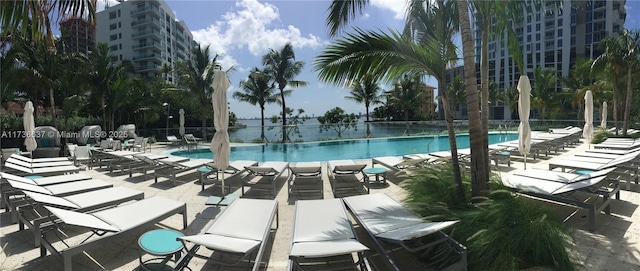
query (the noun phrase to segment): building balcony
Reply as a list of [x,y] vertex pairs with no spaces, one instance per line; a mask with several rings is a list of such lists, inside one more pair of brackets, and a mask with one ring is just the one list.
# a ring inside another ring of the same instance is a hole
[[145,37],[150,35],[154,35],[155,36],[160,37],[160,32],[156,30],[143,30],[145,31],[140,31],[132,34],[132,38],[140,38]]
[[145,25],[150,24],[153,26],[154,26],[159,29],[160,27],[160,22],[158,19],[152,18],[144,18],[146,19],[136,20],[131,23],[132,28],[133,27],[141,26]]
[[159,42],[155,42],[151,41],[152,42],[141,43],[133,45],[132,44],[132,48],[133,50],[148,49],[153,49],[158,51],[162,51],[163,47]]
[[161,65],[156,64],[153,64],[149,65],[141,65],[136,67],[136,69],[138,72],[155,71],[159,70],[161,69]]
[[161,62],[160,54],[152,53],[148,53],[144,54],[141,54],[133,57],[133,61],[146,60],[154,60],[158,62]]
[[137,15],[141,14],[148,13],[155,15],[160,16],[160,12],[158,7],[152,6],[146,6],[139,8],[135,9],[130,12],[131,15]]

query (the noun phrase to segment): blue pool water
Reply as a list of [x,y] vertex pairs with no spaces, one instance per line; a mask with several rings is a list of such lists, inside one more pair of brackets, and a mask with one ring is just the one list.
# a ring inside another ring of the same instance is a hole
[[[293,162],[323,161],[345,159],[365,159],[383,156],[393,156],[449,150],[448,136],[421,136],[419,137],[384,138],[333,141],[323,142],[278,144],[243,146],[237,146],[231,147],[231,155],[230,160],[282,161]],[[172,155],[194,158],[213,159],[213,154],[207,149],[199,149],[197,150],[171,152]],[[489,134],[489,144],[493,144],[518,139],[517,133]],[[456,138],[458,149],[469,148],[469,135],[458,135]]]

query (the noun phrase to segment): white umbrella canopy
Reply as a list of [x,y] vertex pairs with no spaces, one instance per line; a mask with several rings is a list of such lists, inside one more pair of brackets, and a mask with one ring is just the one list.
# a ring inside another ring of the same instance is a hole
[[35,125],[33,113],[34,113],[34,107],[31,101],[27,101],[25,105],[23,119],[23,124],[25,131],[25,141],[24,145],[26,146],[26,150],[30,152],[35,150],[37,148],[37,144],[34,133],[35,129]]
[[180,135],[184,138],[185,130],[184,123],[185,125],[184,111],[185,110],[181,108],[179,111],[179,116],[180,114],[179,121],[180,125],[179,130]]
[[601,127],[604,129],[606,129],[607,125],[607,101],[603,102],[602,108],[601,123]]
[[227,100],[227,89],[229,88],[230,84],[227,74],[223,71],[216,71],[213,83],[214,92],[212,96],[212,101],[214,113],[214,119],[215,133],[210,146],[210,149],[214,155],[214,164],[218,171],[222,171],[222,191],[224,196],[225,192],[224,177],[224,170],[228,169],[229,163],[230,151],[228,129],[229,114]]
[[583,130],[583,136],[588,142],[591,140],[593,133],[593,98],[591,90],[587,91],[584,98],[585,100],[585,124]]
[[524,157],[524,167],[526,170],[526,165],[527,155],[530,151],[531,145],[531,132],[529,123],[530,109],[530,95],[531,87],[529,78],[525,75],[520,77],[517,88],[519,92],[518,109],[519,116],[520,122],[518,129],[519,139],[519,151]]

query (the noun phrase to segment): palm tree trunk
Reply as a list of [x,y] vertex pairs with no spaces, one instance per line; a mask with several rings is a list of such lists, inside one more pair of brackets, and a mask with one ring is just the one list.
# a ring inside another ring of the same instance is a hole
[[264,114],[264,105],[259,106],[261,107],[261,139],[264,144],[265,140],[265,136],[264,131],[265,126],[264,121],[265,121]]
[[474,58],[473,39],[472,41],[468,10],[468,2],[465,0],[458,0],[458,8],[463,49],[464,69],[468,114],[469,136],[471,151],[471,168],[472,190],[472,197],[486,196],[489,188],[488,185],[486,162],[484,160],[482,134],[482,129],[477,88],[476,71]]
[[631,109],[632,91],[632,67],[628,67],[627,72],[627,86],[625,104],[624,116],[623,125],[623,131],[622,129],[623,136],[627,136],[627,130],[629,126],[629,121]]
[[[446,121],[449,143],[452,156],[452,171],[454,175],[454,179],[456,184],[456,192],[459,198],[466,202],[466,197],[462,180],[460,167],[458,158],[456,137],[453,124],[453,119],[451,111],[449,106],[449,102],[444,91],[440,95],[443,107],[444,115]],[[444,82],[438,81],[438,89],[444,89]]]
[[105,104],[105,100],[104,97],[101,101],[102,116],[103,122],[103,127],[106,129],[108,129],[107,124],[107,118]]
[[618,121],[618,105],[619,101],[617,93],[617,90],[614,86],[613,93],[613,111],[612,109],[614,123],[615,127],[615,135],[618,135],[619,133],[620,127]]
[[489,22],[487,16],[483,15],[482,22],[483,26],[481,39],[482,39],[480,67],[481,79],[481,94],[482,92],[481,101],[482,123],[481,129],[483,129],[482,134],[482,154],[484,157],[486,172],[485,180],[489,180],[490,166],[490,161],[488,153],[488,121],[490,112],[488,87],[489,77],[488,54],[488,29]]
[[370,119],[369,118],[369,104],[367,103],[365,104],[366,116],[366,136],[369,137],[371,135],[369,123]]
[[52,87],[49,88],[50,102],[51,114],[54,128],[55,127],[58,128],[57,123],[57,122],[54,98],[54,91]]
[[201,109],[201,119],[202,135],[204,140],[207,140],[206,125],[206,112],[203,106]]
[[284,91],[284,86],[281,86],[280,89],[280,93],[282,104],[282,139],[283,143],[287,142],[288,137],[286,131],[287,133],[286,122],[286,109]]

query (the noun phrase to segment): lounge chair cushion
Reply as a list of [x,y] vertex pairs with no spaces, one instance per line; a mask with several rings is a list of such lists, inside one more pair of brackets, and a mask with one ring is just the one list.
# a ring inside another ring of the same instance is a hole
[[257,220],[256,217],[262,217],[273,212],[273,204],[265,204],[263,201],[254,199],[246,199],[241,201],[237,201],[228,207],[223,214],[223,219],[217,219],[211,227],[205,232],[208,234],[212,234],[216,235],[249,240],[262,241],[265,229],[270,227],[268,219],[263,219]]
[[184,205],[184,203],[159,197],[153,197],[130,204],[121,206],[117,208],[108,209],[94,213],[95,216],[121,230],[126,230],[148,222],[156,218],[159,214],[154,210],[165,210],[176,209]]
[[94,216],[90,214],[82,213],[71,211],[66,210],[53,207],[45,207],[53,214],[57,217],[63,219],[66,224],[79,226],[88,228],[113,232],[117,232],[121,230],[120,229],[109,224]]
[[355,252],[360,252],[368,250],[368,248],[356,240],[352,239],[350,240],[339,240],[315,242],[309,242],[295,243],[293,244],[290,252],[290,256],[311,258],[318,257],[328,257],[349,254]]
[[393,230],[386,232],[375,235],[378,236],[376,237],[392,240],[400,241],[409,240],[420,237],[429,235],[450,227],[459,222],[460,221],[446,221],[442,222],[426,222],[418,224],[413,225],[399,229]]
[[206,234],[202,235],[198,235],[182,237],[180,239],[191,242],[195,244],[201,245],[213,250],[217,250],[236,253],[240,253],[244,254],[252,250],[256,247],[261,244],[261,241],[243,239],[212,234]]

